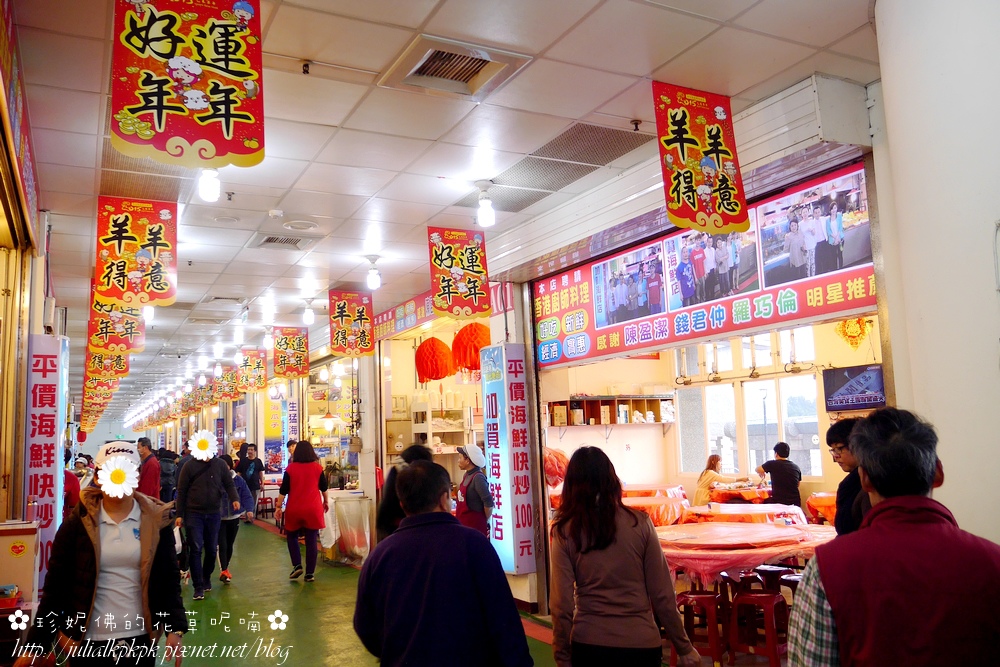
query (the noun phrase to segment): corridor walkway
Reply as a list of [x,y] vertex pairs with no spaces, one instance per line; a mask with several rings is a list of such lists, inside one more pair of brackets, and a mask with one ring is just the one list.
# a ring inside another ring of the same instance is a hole
[[[227,586],[218,581],[218,568],[214,575],[213,588],[204,601],[193,601],[191,585],[183,587],[184,605],[197,626],[185,638],[184,667],[234,665],[259,666],[294,665],[360,667],[379,664],[364,648],[353,631],[352,622],[359,571],[350,567],[321,562],[317,569],[316,583],[306,584],[303,580],[289,581],[287,577],[291,568],[284,539],[260,527],[243,524],[240,529],[230,570],[234,580]],[[529,645],[536,665],[543,667],[554,664],[550,645],[529,637]],[[268,616],[279,610],[287,618],[284,629],[272,629]]]

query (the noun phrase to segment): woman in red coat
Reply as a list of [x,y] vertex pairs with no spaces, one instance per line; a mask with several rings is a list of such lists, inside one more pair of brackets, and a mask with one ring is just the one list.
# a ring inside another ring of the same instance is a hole
[[[288,578],[295,579],[304,574],[298,541],[300,534],[304,535],[306,550],[305,582],[315,581],[314,575],[318,554],[318,532],[325,526],[324,517],[328,504],[326,497],[327,481],[311,443],[300,439],[294,448],[290,462],[284,473],[276,505],[276,518],[279,522],[283,518],[289,552],[293,568]],[[287,497],[287,506],[282,506]]]

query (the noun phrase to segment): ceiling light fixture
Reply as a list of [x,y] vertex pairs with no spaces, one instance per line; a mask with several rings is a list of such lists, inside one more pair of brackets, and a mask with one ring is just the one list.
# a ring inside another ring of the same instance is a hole
[[488,190],[494,183],[489,180],[479,180],[474,184],[480,189],[479,198],[479,205],[477,215],[477,221],[480,227],[486,228],[491,227],[495,224],[496,220],[495,211],[494,212],[492,201],[488,194]]
[[[193,387],[191,383],[189,382],[190,383],[186,383],[183,389],[185,393],[189,393],[192,391]],[[179,395],[178,398],[180,398]]]
[[142,307],[142,316],[144,321],[146,325],[151,325],[154,319],[155,311],[154,306],[149,305]]
[[213,358],[217,360],[221,358],[224,352],[224,344],[220,341],[218,341],[213,344]]
[[263,339],[263,347],[267,350],[273,349],[274,344],[274,340],[271,326],[265,326],[265,333]]
[[203,387],[207,384],[207,380],[206,375],[203,373],[199,375],[198,379],[198,383],[199,387]]
[[371,264],[367,277],[366,283],[368,288],[371,290],[376,290],[380,288],[381,284],[381,275],[375,263],[381,258],[377,255],[367,255],[366,258]]
[[330,375],[328,368],[324,365],[319,372],[319,378],[320,382],[324,382],[324,383],[328,382]]
[[303,313],[302,321],[304,325],[308,326],[312,325],[315,321],[315,314],[311,306],[313,299],[306,299],[306,307]]
[[219,172],[214,169],[203,169],[198,184],[199,197],[203,200],[209,202],[217,202],[221,194],[221,182],[219,179]]
[[234,332],[234,344],[238,345],[242,345],[244,341],[244,330],[241,323],[235,327]]
[[200,355],[198,359],[198,370],[201,371],[205,370],[208,366],[208,358],[204,355]]
[[223,374],[223,368],[221,364],[222,363],[216,363],[214,370],[214,377],[219,378],[221,378]]
[[234,363],[238,366],[242,365],[243,359],[243,355],[242,350],[237,350],[234,357]]

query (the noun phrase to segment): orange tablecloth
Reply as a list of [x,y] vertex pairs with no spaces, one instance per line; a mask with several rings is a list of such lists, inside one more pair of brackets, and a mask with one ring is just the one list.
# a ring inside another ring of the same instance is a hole
[[658,497],[687,498],[683,485],[637,485],[631,484],[623,487],[623,497]]
[[[672,572],[682,568],[690,578],[696,577],[708,588],[719,578],[720,573],[727,570],[750,569],[766,563],[772,563],[791,557],[810,558],[815,554],[815,548],[833,539],[837,535],[831,526],[791,526],[760,524],[704,523],[700,524],[682,524],[657,528],[661,546]],[[766,546],[750,546],[759,543]]]
[[710,490],[710,502],[717,503],[724,503],[736,500],[748,501],[754,503],[760,503],[770,497],[771,493],[771,489],[767,487],[758,489],[754,487],[743,489],[714,489]]
[[813,516],[817,518],[821,516],[830,524],[834,524],[836,513],[836,493],[832,492],[818,492],[812,494],[807,500],[807,506]]
[[680,523],[726,522],[743,523],[772,523],[779,519],[790,518],[794,524],[804,525],[808,523],[804,514],[800,508],[796,506],[773,504],[720,504],[708,506],[696,506],[685,508],[680,519]]
[[656,497],[623,497],[623,503],[628,507],[642,511],[649,515],[653,522],[654,526],[668,526],[679,521],[685,508],[689,507],[689,503],[686,498],[677,498],[662,496]]

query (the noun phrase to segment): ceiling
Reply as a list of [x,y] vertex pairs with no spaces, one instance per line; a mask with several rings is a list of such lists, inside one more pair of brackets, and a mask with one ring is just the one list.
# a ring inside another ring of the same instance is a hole
[[[67,308],[71,346],[70,390],[80,407],[90,280],[94,265],[97,195],[176,199],[182,207],[179,230],[179,285],[176,305],[158,309],[143,352],[132,357],[131,370],[104,417],[119,419],[156,382],[173,379],[220,340],[228,358],[235,352],[230,321],[239,312],[238,298],[251,303],[247,345],[261,342],[261,303],[273,300],[279,325],[299,325],[306,298],[321,304],[329,287],[361,287],[370,264],[363,256],[377,253],[384,286],[374,295],[377,313],[428,289],[426,226],[473,227],[477,179],[497,182],[497,229],[517,228],[656,154],[650,80],[660,80],[731,96],[734,114],[818,71],[866,85],[879,78],[876,40],[870,20],[874,0],[503,0],[261,0],[265,98],[265,160],[253,168],[222,168],[223,191],[232,195],[210,205],[196,196],[196,171],[127,158],[111,149],[107,134],[112,11],[126,0],[14,0],[41,198],[51,224],[50,271],[58,305]],[[527,55],[529,63],[480,103],[379,87],[376,82],[421,34]],[[309,221],[321,239],[310,251],[246,248],[255,232],[288,233],[283,223]],[[576,145],[624,142],[617,149],[580,160],[557,151],[575,137]],[[310,332],[315,346],[327,341],[322,310]],[[629,142],[633,119],[640,121],[637,138]]]

